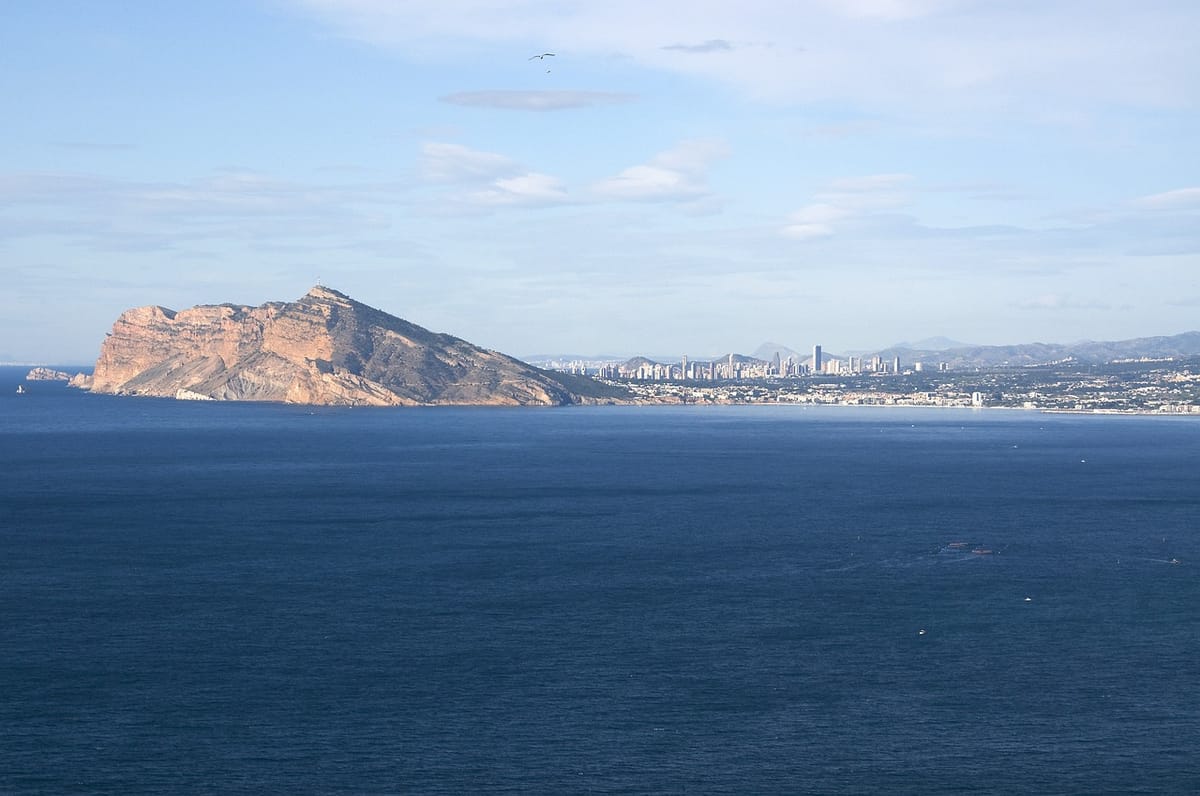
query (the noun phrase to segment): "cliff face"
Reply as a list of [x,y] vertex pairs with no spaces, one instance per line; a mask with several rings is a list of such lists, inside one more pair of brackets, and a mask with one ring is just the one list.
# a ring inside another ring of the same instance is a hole
[[352,300],[337,291],[318,286],[294,303],[273,302],[255,308],[231,305],[201,306],[178,312],[155,306],[130,309],[121,315],[103,344],[90,382],[72,382],[100,393],[225,400],[248,400],[330,405],[554,405],[603,401],[619,397],[598,383],[573,381],[571,390],[556,376],[494,351],[486,350],[449,335],[438,334]]

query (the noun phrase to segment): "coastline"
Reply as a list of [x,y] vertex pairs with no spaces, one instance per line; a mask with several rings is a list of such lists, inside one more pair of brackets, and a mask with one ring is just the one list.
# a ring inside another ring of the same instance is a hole
[[[602,381],[605,385],[630,391],[628,398],[592,399],[558,405],[562,407],[579,406],[765,406],[873,408],[886,409],[938,409],[1002,410],[1049,414],[1162,417],[1200,417],[1200,401],[1162,400],[1158,405],[1115,407],[1111,403],[1130,399],[1134,392],[1113,384],[1105,393],[1089,398],[1090,402],[1104,405],[1089,405],[1075,396],[1063,395],[1060,403],[1073,405],[1034,405],[1029,394],[1007,393],[1004,404],[986,398],[975,404],[973,395],[962,390],[937,392],[930,390],[899,392],[830,389],[830,385],[809,382],[763,385],[741,382],[700,387],[675,383],[633,383]],[[1,365],[14,385],[40,381],[62,381],[59,371],[66,372],[64,366],[22,365]],[[274,403],[297,406],[355,406],[351,404],[332,404],[277,401],[235,401],[218,399],[215,403]],[[432,402],[421,406],[487,407],[493,404],[450,403]],[[171,398],[196,400],[192,394],[182,391]],[[1053,397],[1041,392],[1036,397],[1041,401],[1052,401]],[[87,392],[86,388],[73,379],[69,386]],[[127,394],[118,397],[147,397]],[[51,374],[60,378],[45,378]]]

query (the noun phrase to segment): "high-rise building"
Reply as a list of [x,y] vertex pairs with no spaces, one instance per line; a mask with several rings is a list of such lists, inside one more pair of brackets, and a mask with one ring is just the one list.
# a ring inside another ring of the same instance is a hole
[[821,345],[814,345],[813,350],[813,364],[812,368],[814,373],[818,373],[822,372],[822,350]]
[[899,356],[895,356],[893,360],[893,373],[898,374],[900,373],[900,360]]

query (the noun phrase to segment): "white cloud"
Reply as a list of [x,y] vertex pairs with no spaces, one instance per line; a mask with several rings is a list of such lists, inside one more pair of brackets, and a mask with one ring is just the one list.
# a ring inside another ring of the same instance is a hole
[[840,227],[850,220],[901,207],[909,202],[909,196],[903,188],[913,180],[910,174],[880,174],[836,179],[830,183],[829,189],[817,194],[814,201],[792,214],[781,232],[785,236],[802,240],[832,236],[837,233]]
[[1200,210],[1200,187],[1189,187],[1146,196],[1135,199],[1132,203],[1137,207],[1152,210],[1188,210],[1195,209]]
[[692,54],[703,54],[717,52],[726,52],[734,49],[734,45],[728,41],[723,39],[711,39],[706,41],[694,44],[675,44],[663,46],[661,49],[669,51],[677,51]]
[[520,171],[520,166],[514,161],[502,155],[476,150],[457,144],[437,142],[428,142],[421,146],[420,171],[425,178],[433,181],[446,182],[471,181],[483,179],[493,179],[502,175],[511,175]]
[[658,154],[647,163],[626,168],[618,174],[600,181],[593,186],[593,193],[602,199],[650,201],[683,201],[696,200],[711,195],[707,182],[707,173],[713,161],[728,156],[728,146],[722,141],[711,138],[683,141],[672,149]]
[[561,204],[569,199],[565,184],[558,178],[544,174],[531,172],[515,177],[498,179],[492,182],[488,188],[471,193],[468,197],[470,201],[486,205],[532,205]]
[[708,185],[708,172],[712,162],[729,154],[724,141],[712,139],[684,140],[652,158],[649,162],[632,166],[611,177],[599,180],[579,197],[572,197],[565,181],[559,177],[535,171],[504,155],[472,149],[463,145],[437,142],[424,144],[421,151],[420,172],[430,182],[451,183],[473,187],[450,198],[461,207],[471,205],[488,207],[554,205],[567,203],[656,201],[684,203],[689,211],[708,213],[715,211],[715,199]]
[[442,142],[427,142],[421,146],[420,172],[428,181],[454,184],[467,190],[453,198],[458,203],[493,207],[542,205],[563,203],[569,199],[565,184],[557,177],[532,171],[513,159],[498,153],[481,151],[457,144]]
[[799,239],[808,239],[826,237],[834,235],[836,223],[850,216],[853,212],[847,208],[828,203],[815,203],[806,206],[792,215],[789,223],[782,231],[784,235]]
[[595,186],[596,193],[609,198],[630,199],[692,198],[704,191],[701,187],[690,182],[687,176],[677,171],[653,165],[638,165],[626,169],[617,175],[602,181]]
[[738,3],[686,0],[608,0],[404,0],[291,0],[348,36],[403,50],[407,58],[449,62],[482,45],[524,48],[537,41],[553,47],[561,59],[616,56],[641,66],[692,75],[736,86],[749,96],[780,101],[808,101],[834,98],[859,106],[874,105],[910,111],[953,108],[1039,116],[1050,106],[1060,113],[1119,102],[1139,107],[1188,106],[1200,91],[1194,33],[1200,23],[1200,5],[1187,2],[1155,2],[1153,14],[1140,5],[1106,0],[1085,7],[1075,3],[988,3],[977,0],[744,0]]

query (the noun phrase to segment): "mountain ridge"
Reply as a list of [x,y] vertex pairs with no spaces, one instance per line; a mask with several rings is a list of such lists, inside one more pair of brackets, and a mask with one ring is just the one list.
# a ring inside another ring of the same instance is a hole
[[938,350],[927,350],[893,347],[872,354],[887,359],[900,355],[904,361],[946,362],[949,367],[1031,367],[1069,360],[1073,360],[1088,364],[1097,364],[1118,359],[1187,357],[1200,355],[1200,331],[1191,331],[1173,335],[1144,337],[1113,341],[1084,341],[1062,344],[1036,342],[1006,345],[975,346]]
[[[952,368],[977,367],[1032,367],[1070,360],[1075,360],[1087,364],[1098,364],[1116,359],[1185,357],[1200,356],[1200,331],[1189,331],[1173,335],[1150,336],[1113,341],[1079,341],[1071,343],[1023,343],[1003,345],[983,345],[961,344],[956,348],[919,348],[899,344],[876,350],[856,350],[851,352],[823,351],[824,359],[845,360],[850,354],[865,361],[877,356],[889,362],[898,355],[905,365],[916,362],[945,363]],[[800,362],[810,362],[812,356],[782,344],[768,342],[761,345],[750,355],[735,354],[735,360],[745,362],[767,362],[777,350],[783,359],[792,354]],[[644,361],[651,363],[679,362],[679,358],[655,358],[637,355],[624,360],[626,364]],[[730,355],[721,355],[714,357],[690,357],[692,361],[723,361]],[[930,338],[922,342],[940,344],[951,341],[947,338]]]

